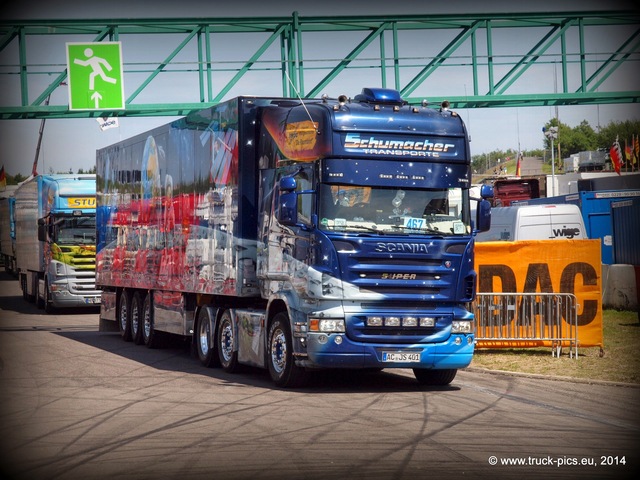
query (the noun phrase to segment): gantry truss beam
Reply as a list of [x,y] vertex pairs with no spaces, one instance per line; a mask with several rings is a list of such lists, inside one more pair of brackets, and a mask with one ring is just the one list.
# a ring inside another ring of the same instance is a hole
[[[295,13],[288,17],[0,21],[0,119],[183,115],[239,94],[312,97],[355,93],[351,85],[397,88],[409,103],[438,105],[446,98],[454,108],[639,103],[637,67],[640,56],[640,13],[633,11],[587,11],[581,12],[542,13],[325,17],[303,17]],[[61,88],[67,78],[65,42],[122,41],[126,110],[110,111],[69,111],[66,88]]]

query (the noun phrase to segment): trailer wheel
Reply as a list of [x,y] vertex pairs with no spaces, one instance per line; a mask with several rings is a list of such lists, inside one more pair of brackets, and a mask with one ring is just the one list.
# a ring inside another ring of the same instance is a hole
[[140,291],[136,291],[132,298],[130,307],[131,336],[133,341],[136,345],[140,345],[144,343],[144,341],[142,333],[144,328],[143,323],[143,314],[142,316],[145,294]]
[[235,332],[233,322],[229,312],[225,311],[219,320],[218,325],[216,339],[218,356],[221,365],[224,370],[229,373],[237,373],[240,368],[238,360],[237,350],[234,350],[235,342]]
[[217,345],[213,334],[213,330],[215,323],[211,317],[212,314],[210,309],[206,307],[201,307],[198,313],[196,335],[195,341],[198,357],[201,363],[207,368],[214,367],[219,367],[221,364],[217,349]]
[[141,331],[144,345],[152,349],[160,347],[160,339],[158,334],[155,330],[154,325],[152,303],[152,295],[150,291],[145,297],[142,310],[142,321],[141,323],[142,327]]
[[126,341],[132,341],[131,332],[131,321],[130,314],[131,296],[127,290],[123,290],[119,297],[119,303],[117,313],[117,318],[121,337]]
[[457,373],[457,369],[417,369],[412,369],[418,382],[423,385],[440,386],[445,386],[451,384]]
[[304,368],[295,365],[293,357],[293,345],[290,331],[288,314],[285,312],[281,312],[275,315],[274,319],[269,328],[267,350],[267,360],[270,376],[277,387],[294,388],[303,386],[307,383],[309,376],[308,371]]

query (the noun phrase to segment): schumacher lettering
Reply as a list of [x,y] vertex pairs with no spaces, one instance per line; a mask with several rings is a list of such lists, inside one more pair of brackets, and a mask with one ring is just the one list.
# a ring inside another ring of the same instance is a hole
[[363,137],[358,133],[347,133],[344,142],[344,149],[357,149],[367,154],[380,155],[411,156],[438,157],[442,153],[455,154],[456,145],[451,143],[433,142],[427,139],[422,141],[381,139],[371,135]]

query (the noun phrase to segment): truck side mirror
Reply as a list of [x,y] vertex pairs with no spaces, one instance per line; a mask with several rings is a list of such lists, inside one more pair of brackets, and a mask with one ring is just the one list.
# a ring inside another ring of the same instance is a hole
[[297,182],[295,178],[290,176],[285,176],[287,177],[282,177],[279,182],[279,188],[281,192],[291,192],[296,190],[297,188]]
[[486,199],[495,197],[494,196],[494,191],[493,187],[489,185],[483,184],[481,187],[480,194],[481,198]]
[[280,179],[279,184],[279,191],[280,195],[279,199],[278,220],[282,225],[291,226],[295,226],[298,220],[297,215],[297,208],[298,196],[296,192],[297,182],[295,178],[291,176],[285,176]]
[[38,241],[42,242],[47,241],[47,226],[44,218],[40,218],[37,220],[38,228],[37,226],[37,231]]
[[298,223],[297,210],[298,196],[295,191],[290,191],[281,194],[279,199],[278,220],[282,225],[290,226],[294,226]]
[[478,202],[476,217],[477,230],[480,232],[489,231],[491,224],[491,205],[489,201],[485,199],[483,199]]

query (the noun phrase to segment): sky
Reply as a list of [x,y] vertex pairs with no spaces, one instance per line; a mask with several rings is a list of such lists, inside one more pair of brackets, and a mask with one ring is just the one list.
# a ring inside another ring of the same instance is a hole
[[[80,0],[33,1],[0,0],[0,18],[4,20],[15,19],[115,19],[120,18],[290,16],[295,10],[302,16],[424,14],[463,13],[607,10],[612,9],[633,9],[634,2],[593,0],[542,0],[527,2],[495,0],[451,0],[443,1],[421,0],[370,1],[352,0],[293,1],[239,0],[222,2],[215,0],[156,0],[152,2],[132,0],[111,0],[107,2],[88,2]],[[541,128],[557,114],[560,121],[574,128],[585,119],[594,128],[607,125],[612,121],[640,120],[640,105],[622,105],[539,107],[497,108],[458,110],[470,133],[472,155],[484,154],[497,150],[518,149],[529,150],[543,148],[544,137]],[[118,128],[101,131],[96,119],[50,119],[45,122],[37,172],[90,170],[94,165],[96,150],[171,121],[174,117],[120,117]],[[35,156],[41,120],[0,120],[0,163],[8,174],[29,175]],[[470,72],[467,78],[445,79],[439,87],[439,94],[461,95],[471,91],[472,80]],[[14,104],[19,95],[4,88],[0,74],[0,105]],[[264,95],[272,89],[274,97],[281,95],[280,79],[272,85],[261,85],[261,91],[240,93]],[[68,103],[67,87],[57,89],[52,96],[51,105]],[[381,85],[345,85],[346,91],[328,92],[332,97],[345,93],[353,97],[365,86]],[[31,100],[40,94],[41,90],[30,94]],[[80,41],[92,41],[87,36]],[[46,59],[47,51],[41,53]],[[494,50],[501,48],[494,44]]]

